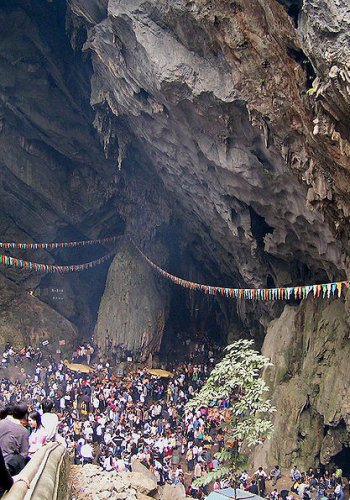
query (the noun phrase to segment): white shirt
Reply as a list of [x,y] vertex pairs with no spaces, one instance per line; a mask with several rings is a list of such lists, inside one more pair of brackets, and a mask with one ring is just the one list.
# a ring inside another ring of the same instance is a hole
[[84,444],[81,449],[81,453],[80,451],[82,457],[85,458],[89,459],[93,459],[93,450],[90,444],[88,443],[86,444]]
[[48,442],[55,439],[56,431],[57,433],[57,427],[59,422],[58,417],[56,414],[52,413],[44,413],[41,418],[42,424],[44,428],[47,435],[47,442]]

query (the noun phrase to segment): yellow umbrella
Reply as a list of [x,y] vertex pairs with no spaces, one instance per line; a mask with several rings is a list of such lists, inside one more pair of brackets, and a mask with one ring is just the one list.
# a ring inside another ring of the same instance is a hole
[[71,364],[66,361],[64,363],[67,368],[72,371],[86,373],[90,373],[94,371],[90,366],[82,364]]
[[167,378],[175,376],[174,375],[174,374],[168,371],[160,369],[147,369],[147,370],[150,374],[155,375],[159,377],[167,377]]

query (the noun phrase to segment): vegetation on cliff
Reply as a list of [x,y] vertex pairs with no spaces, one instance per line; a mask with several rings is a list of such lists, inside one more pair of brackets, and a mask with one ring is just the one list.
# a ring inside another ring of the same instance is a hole
[[197,483],[206,484],[218,479],[228,479],[233,485],[237,480],[237,474],[239,470],[245,463],[244,448],[251,448],[265,440],[272,433],[271,413],[275,410],[270,401],[264,397],[269,390],[261,376],[261,370],[271,364],[268,359],[252,348],[254,342],[250,340],[239,340],[226,347],[226,356],[216,365],[206,383],[201,390],[187,405],[188,410],[218,403],[224,400],[231,399],[230,416],[221,426],[225,434],[225,447],[216,454],[220,466],[200,479]]

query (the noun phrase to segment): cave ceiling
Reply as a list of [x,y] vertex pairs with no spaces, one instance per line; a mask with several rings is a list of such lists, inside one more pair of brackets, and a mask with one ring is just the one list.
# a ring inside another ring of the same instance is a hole
[[[347,244],[349,208],[348,116],[346,82],[349,77],[346,56],[346,36],[334,20],[332,40],[340,45],[336,55],[332,50],[330,33],[323,29],[327,20],[313,21],[314,1],[305,1],[302,13],[298,2],[256,1],[204,1],[78,0],[62,1],[17,0],[1,6],[0,65],[0,231],[2,241],[39,241],[79,239],[125,234],[143,248],[159,264],[167,268],[178,254],[183,256],[170,271],[185,277],[187,272],[200,281],[229,286],[288,285],[299,281],[344,278],[348,267]],[[49,304],[81,329],[92,329],[108,268],[107,264],[84,275],[64,277],[69,300],[64,304]],[[64,280],[60,277],[42,276],[1,268],[1,289],[43,290]],[[19,254],[30,260],[67,262],[65,253],[44,251],[39,255],[28,252]],[[88,260],[104,254],[104,250],[87,249],[68,258]],[[326,52],[310,44],[310,34],[326,43]],[[316,78],[315,93],[306,93]],[[4,308],[9,298],[2,298]]]

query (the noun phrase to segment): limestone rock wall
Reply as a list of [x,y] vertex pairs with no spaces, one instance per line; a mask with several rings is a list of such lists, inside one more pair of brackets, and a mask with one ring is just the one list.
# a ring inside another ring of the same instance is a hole
[[297,307],[286,306],[280,318],[273,320],[267,330],[262,350],[263,354],[270,358],[273,365],[266,370],[265,377],[271,388],[272,399],[277,409],[274,419],[274,430],[272,438],[257,449],[254,458],[255,464],[267,463],[271,465],[277,463],[287,467],[296,462],[302,469],[321,463],[325,464],[345,446],[349,445],[350,417],[350,401],[348,389],[350,382],[350,374],[348,368],[348,360],[350,355],[349,334],[345,304],[342,300],[321,301],[308,300]]
[[[73,20],[72,37],[83,27],[88,38],[81,48],[92,62],[91,103],[96,113],[94,123],[106,148],[117,139],[120,147],[116,158],[120,176],[128,172],[132,160],[152,166],[152,171],[169,201],[165,223],[176,217],[183,223],[182,240],[200,269],[217,282],[240,286],[266,286],[267,282],[286,285],[343,276],[346,265],[347,247],[343,238],[334,238],[336,230],[339,236],[345,221],[339,205],[339,190],[349,185],[347,169],[342,169],[343,181],[338,186],[328,180],[337,160],[345,167],[347,160],[339,145],[333,145],[323,135],[314,133],[314,122],[318,97],[307,93],[310,83],[310,62],[304,53],[301,26],[297,29],[283,7],[276,0],[247,2],[173,1],[112,0],[105,2],[70,0],[68,18]],[[279,314],[279,306],[238,304],[237,312],[250,334],[257,338],[260,324],[265,328],[271,318]],[[127,223],[127,232],[146,241],[152,235],[149,247],[156,261],[167,267],[170,261],[154,249],[159,223],[152,216],[139,231],[138,225]],[[304,20],[312,24],[310,10],[305,2]],[[314,57],[321,65],[322,53]]]
[[109,269],[105,292],[101,300],[95,332],[95,340],[101,352],[107,355],[111,352],[112,347],[121,344],[128,350],[135,352],[142,352],[142,360],[146,360],[150,354],[158,351],[160,346],[167,313],[167,303],[166,298],[159,285],[153,272],[133,246],[129,244],[122,244]]
[[48,350],[55,350],[59,347],[58,340],[62,339],[66,339],[66,348],[69,350],[74,347],[78,337],[78,331],[75,325],[39,299],[25,291],[21,290],[19,286],[0,275],[0,294],[1,298],[0,303],[1,312],[0,319],[0,338],[3,342],[8,341],[16,348],[21,348],[24,346],[40,346],[42,341],[49,340]]
[[[349,186],[349,166],[350,148],[349,137],[350,121],[349,117],[350,95],[350,64],[349,60],[350,42],[349,34],[350,18],[349,6],[347,0],[332,1],[334,0],[305,0],[299,16],[298,30],[301,40],[301,45],[305,53],[309,58],[315,71],[315,78],[310,89],[313,119],[313,128],[312,132],[316,144],[321,144],[323,149],[319,151],[321,157],[329,156],[330,160],[327,164],[319,162],[314,168],[309,168],[303,176],[309,186],[308,195],[308,203],[314,207],[319,207],[325,204],[332,215],[338,238],[344,237],[349,218],[348,198]],[[336,203],[329,203],[332,199]]]
[[[166,203],[161,201],[162,194],[146,165],[138,169],[135,160],[129,171],[130,180],[119,174],[114,155],[118,155],[118,141],[110,139],[108,143],[101,144],[98,132],[93,126],[94,114],[89,102],[91,70],[90,62],[80,52],[82,33],[77,33],[74,41],[66,34],[65,2],[24,2],[16,0],[0,7],[0,18],[3,28],[0,39],[0,241],[74,241],[121,234],[127,222],[129,230],[135,234],[145,227],[140,239],[147,239],[156,226],[168,219]],[[105,285],[109,262],[87,272],[62,275],[44,275],[39,273],[18,271],[0,266],[1,295],[0,306],[4,320],[0,335],[0,344],[13,338],[17,345],[36,343],[41,335],[64,338],[73,344],[77,336],[90,338],[94,330],[99,304]],[[88,247],[72,250],[44,251],[0,250],[3,253],[28,260],[50,264],[81,263],[96,259],[111,249]],[[52,289],[62,289],[61,300],[56,300]],[[18,302],[28,301],[36,307],[18,307]],[[100,120],[101,132],[108,128],[108,120]],[[150,230],[146,230],[145,219],[149,222]],[[28,298],[28,293],[33,293],[36,299]],[[73,41],[77,52],[70,46]]]
[[[180,198],[182,207],[192,218],[194,223],[210,227],[210,236],[221,245],[220,266],[232,274],[232,268],[237,262],[241,281],[251,282],[264,279],[270,265],[278,280],[280,260],[272,262],[270,256],[289,260],[290,256],[317,261],[321,255],[327,260],[341,264],[340,255],[330,242],[323,218],[305,208],[305,199],[313,209],[311,189],[302,188],[291,170],[312,187],[317,200],[326,201],[316,206],[325,208],[332,197],[326,173],[320,174],[320,170],[333,162],[333,150],[327,152],[322,142],[316,146],[313,131],[313,99],[306,94],[308,77],[300,57],[302,50],[299,36],[287,14],[277,2],[218,2],[214,5],[209,1],[182,2],[109,1],[102,18],[95,22],[80,0],[73,0],[70,4],[73,13],[87,24],[89,38],[83,48],[91,54],[94,72],[92,80],[92,103],[99,115],[108,112],[117,118],[113,132],[118,136],[122,124],[124,138],[141,143],[155,167],[166,188]],[[252,213],[262,217],[272,230],[257,238],[252,228]],[[212,247],[209,237],[202,242],[207,254],[211,256],[216,249]],[[311,241],[314,235],[321,232],[323,248]],[[259,251],[261,244],[266,253],[262,259]],[[276,211],[272,207],[275,203],[280,208]]]
[[[189,279],[236,287],[282,286],[320,282],[346,277],[349,267],[349,60],[349,12],[346,0],[234,0],[77,0],[46,2],[15,0],[0,7],[0,132],[0,232],[2,241],[68,241],[126,233],[155,261],[168,270]],[[55,303],[46,290],[62,286],[62,277],[36,275],[1,268],[1,336],[34,343],[41,335],[91,336],[98,314],[95,338],[105,353],[116,342],[136,351],[143,346],[145,355],[159,347],[171,292],[163,293],[158,280],[129,247],[121,247],[110,269],[106,288],[107,265],[84,274],[64,277],[65,301]],[[297,309],[286,308],[281,319],[269,326],[271,319],[280,317],[282,306],[278,304],[229,302],[222,299],[213,309],[234,334],[262,339],[268,329],[264,350],[272,347],[278,328],[290,328],[283,338],[286,352],[272,351],[278,362],[272,380],[275,396],[290,413],[293,426],[281,462],[311,453],[326,460],[336,443],[345,442],[347,404],[346,395],[326,407],[326,397],[333,397],[328,376],[332,376],[341,393],[346,374],[335,370],[333,360],[345,356],[343,324],[348,313],[342,304],[308,301]],[[42,262],[77,263],[103,256],[107,248],[71,253],[45,251],[39,254],[16,252],[12,255]],[[280,432],[290,424],[282,414],[276,416],[276,443],[281,443]],[[327,339],[324,358],[317,337]],[[270,444],[269,458],[278,453]]]

